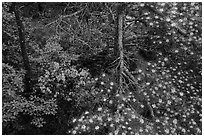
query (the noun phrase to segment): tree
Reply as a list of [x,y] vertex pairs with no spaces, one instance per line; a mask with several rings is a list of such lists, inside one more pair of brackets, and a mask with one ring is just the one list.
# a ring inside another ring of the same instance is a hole
[[[93,115],[87,111],[80,117],[78,119],[74,118],[72,123],[76,123],[76,128],[70,131],[73,134],[91,134],[89,133],[98,134],[102,134],[106,133],[113,134],[186,134],[186,133],[190,134],[201,133],[199,128],[194,129],[198,131],[192,131],[193,125],[190,129],[184,127],[186,120],[182,118],[182,114],[177,112],[180,105],[182,104],[187,107],[187,100],[183,97],[185,93],[181,91],[179,84],[176,84],[175,81],[169,82],[170,78],[177,77],[173,72],[170,76],[167,73],[171,71],[175,71],[179,74],[183,73],[184,70],[190,66],[186,65],[191,59],[195,61],[193,58],[186,54],[183,56],[176,55],[178,52],[175,48],[182,49],[184,41],[188,41],[189,39],[182,27],[178,24],[170,19],[171,25],[168,24],[169,20],[168,16],[162,14],[154,7],[161,6],[166,6],[165,2],[157,4],[153,3],[142,3],[140,4],[133,4],[128,14],[133,16],[133,18],[127,18],[127,21],[133,23],[128,23],[126,29],[128,33],[124,32],[126,35],[122,36],[122,33],[115,39],[118,43],[114,45],[119,45],[119,64],[118,62],[119,70],[118,72],[119,76],[119,81],[116,87],[120,87],[116,90],[124,89],[125,93],[121,94],[117,94],[118,92],[113,95],[119,98],[112,98],[113,100],[109,99],[109,105],[113,103],[117,109],[113,115],[107,115],[100,112],[105,112],[110,113],[106,107],[101,107],[106,105],[100,105],[98,108],[98,113]],[[130,52],[130,50],[125,52],[130,54],[125,55],[124,52],[128,46],[132,46],[131,49],[138,51],[136,54],[136,59],[138,60],[136,64],[138,69],[134,72],[130,72],[124,62],[125,62],[124,55],[129,62],[131,56],[135,54]],[[178,36],[174,35],[177,31],[182,38],[181,43],[174,42],[173,39],[178,39]],[[119,23],[118,24],[117,30],[121,30],[122,18],[117,14]],[[172,9],[178,9],[176,3],[166,4],[172,6]],[[196,47],[194,43],[195,41],[191,39],[189,44]],[[158,70],[153,64],[158,61]],[[186,60],[182,66],[179,60]],[[151,21],[147,21],[152,18],[155,18],[156,22]],[[186,55],[189,56],[189,60],[184,59]],[[110,127],[108,131],[104,128],[107,126]],[[128,85],[126,89],[122,85],[124,84]],[[128,112],[128,108],[135,113]],[[164,16],[167,16],[166,21],[164,21]],[[126,48],[122,48],[124,43],[125,45]],[[172,15],[177,12],[172,11]],[[136,27],[136,32],[132,31]],[[127,43],[121,42],[121,38],[125,42]],[[196,104],[200,104],[198,99]],[[199,119],[195,123],[199,124]],[[180,90],[176,93],[175,89]],[[190,85],[187,81],[185,84]],[[163,7],[160,11],[164,11]],[[133,26],[134,22],[137,26]],[[131,73],[135,73],[135,77]],[[189,79],[188,75],[185,79]],[[105,94],[103,89],[101,92]],[[160,95],[163,99],[159,99]],[[115,120],[111,118],[115,116]],[[192,110],[189,107],[187,110]],[[144,128],[149,126],[149,129]],[[186,112],[186,108],[183,111],[184,112]],[[177,67],[182,70],[176,69]],[[94,131],[91,130],[95,127]],[[200,59],[196,57],[198,61]],[[200,110],[197,114],[201,112]]]
[[[3,9],[3,83],[3,134],[125,134],[201,134],[201,56],[201,3],[107,3],[79,3],[19,3],[13,3],[17,10],[10,12],[12,3],[3,3]],[[29,74],[28,67],[32,73],[32,91],[27,99],[21,94],[26,83],[22,82],[22,78]],[[20,55],[12,51],[15,45],[21,46]],[[13,57],[19,58],[17,63]],[[25,64],[20,67],[16,64]],[[19,45],[18,38],[21,39]]]
[[19,34],[19,41],[21,49],[21,54],[23,59],[24,67],[26,71],[24,82],[25,84],[25,93],[23,94],[27,94],[27,97],[29,97],[30,92],[32,92],[31,80],[32,74],[31,70],[28,56],[26,47],[25,32],[23,24],[20,18],[19,11],[18,12],[19,8],[19,7],[17,3],[12,3],[11,7],[12,7],[14,12],[17,26]]

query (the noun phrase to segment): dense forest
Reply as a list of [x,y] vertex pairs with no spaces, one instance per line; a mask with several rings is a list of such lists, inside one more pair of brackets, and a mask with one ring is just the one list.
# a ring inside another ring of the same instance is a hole
[[122,3],[116,2],[20,2],[3,2],[2,7],[2,135],[123,135],[202,135],[202,58],[202,3],[196,2],[170,2],[166,3],[158,2],[126,2]]

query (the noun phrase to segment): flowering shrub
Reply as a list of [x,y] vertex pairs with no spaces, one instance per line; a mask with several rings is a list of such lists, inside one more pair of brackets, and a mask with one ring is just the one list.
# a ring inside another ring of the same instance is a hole
[[[117,94],[117,86],[113,79],[109,80],[111,76],[107,74],[102,74],[98,77],[83,82],[83,88],[86,88],[86,94],[84,94],[82,102],[87,102],[83,105],[92,107],[92,109],[88,109],[79,117],[72,120],[74,126],[75,127],[68,131],[69,134],[201,134],[201,95],[200,97],[201,89],[197,83],[191,83],[190,79],[197,77],[197,82],[201,82],[201,78],[200,74],[196,74],[195,68],[197,67],[191,66],[186,67],[185,65],[190,65],[186,62],[191,62],[190,58],[184,60],[182,67],[180,62],[175,62],[174,67],[171,67],[170,61],[173,57],[163,57],[161,56],[157,63],[143,62],[143,67],[137,68],[134,72],[138,82],[138,89],[139,94],[143,94],[144,98],[153,109],[153,119],[150,119],[142,114],[145,108],[145,104],[142,102],[138,102],[138,98],[134,92],[137,92],[127,90],[123,96]],[[112,93],[111,97],[109,93]],[[114,85],[112,86],[108,87],[110,85]],[[115,92],[111,90],[112,88]],[[186,88],[186,90],[182,89]]]

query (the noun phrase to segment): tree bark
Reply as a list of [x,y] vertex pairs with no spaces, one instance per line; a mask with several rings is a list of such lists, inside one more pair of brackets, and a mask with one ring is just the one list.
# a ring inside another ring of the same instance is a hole
[[19,44],[20,44],[22,59],[23,57],[24,68],[26,71],[24,80],[25,88],[25,92],[26,90],[25,94],[29,94],[30,91],[31,93],[31,69],[28,56],[26,46],[25,35],[25,31],[24,26],[20,18],[19,9],[17,3],[13,2],[15,3],[11,3],[14,5],[12,5],[15,16],[17,26],[19,35]]
[[115,26],[115,39],[114,43],[115,41],[114,46],[114,56],[117,56],[118,54],[118,46],[119,48],[118,43],[118,14],[119,16],[118,11],[117,9],[116,13]]
[[123,41],[123,16],[125,15],[121,14],[117,17],[119,18],[118,21],[118,47],[120,55],[120,73],[119,84],[121,88],[122,89],[123,89],[122,84],[123,86],[123,81],[122,77],[124,68],[124,56]]
[[125,68],[124,63],[124,56],[123,39],[123,31],[124,17],[125,5],[126,7],[125,3],[122,3],[118,5],[117,9],[117,13],[116,17],[117,15],[116,23],[117,21],[116,27],[117,25],[116,30],[117,28],[116,32],[117,30],[116,37],[117,38],[116,41],[115,46],[118,46],[116,47],[115,48],[115,52],[118,52],[114,54],[117,55],[119,54],[119,60],[120,58],[119,65],[119,74],[118,76],[119,92],[122,92],[123,88],[123,76],[124,66]]

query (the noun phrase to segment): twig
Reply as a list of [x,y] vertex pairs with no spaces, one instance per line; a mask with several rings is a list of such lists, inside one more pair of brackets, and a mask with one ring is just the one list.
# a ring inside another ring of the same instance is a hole
[[137,84],[137,82],[134,77],[128,70],[125,66],[124,71],[128,77],[129,76],[131,79],[132,82],[133,80],[133,84]]
[[57,23],[57,20],[54,21],[45,25],[45,27],[46,27],[52,24]]
[[134,24],[134,22],[131,22],[131,23],[126,26],[125,25],[124,31],[126,31],[130,26]]
[[45,24],[46,27],[52,24],[59,22],[58,24],[61,23],[62,20],[68,17],[70,17],[74,16],[83,11],[86,7],[78,11],[68,15],[63,15],[65,16],[62,15],[56,20],[52,22],[47,24],[46,26]]
[[112,11],[108,6],[106,2],[105,5],[107,9],[108,9],[109,13],[111,16],[113,22],[115,22],[114,16]]
[[114,64],[118,59],[119,61],[119,56],[118,58],[114,60],[114,61],[109,64],[109,68],[110,67],[114,66]]
[[78,11],[71,14],[62,16],[63,20],[65,18],[74,16],[78,14],[83,11],[86,7]]

